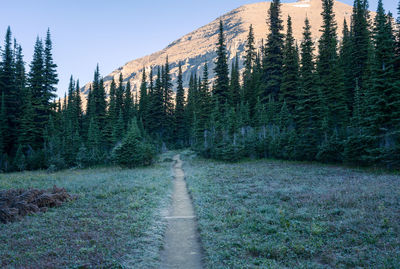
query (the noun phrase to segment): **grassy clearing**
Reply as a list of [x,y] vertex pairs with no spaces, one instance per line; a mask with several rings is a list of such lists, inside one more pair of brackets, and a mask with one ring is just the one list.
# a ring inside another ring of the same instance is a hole
[[206,160],[186,159],[185,171],[189,188],[194,200],[195,209],[199,219],[199,227],[206,258],[207,267],[213,268],[400,268],[400,175],[372,174],[339,167],[260,160],[231,164],[218,163]]
[[0,174],[0,189],[21,188],[49,188],[55,185],[66,188],[71,194],[78,194],[80,198],[75,201],[67,203],[60,207],[51,209],[47,212],[25,217],[22,221],[4,225],[0,223],[0,267],[13,268],[17,267],[42,268],[48,267],[53,268],[76,268],[83,266],[94,268],[117,268],[121,267],[152,268],[159,267],[159,251],[162,244],[163,235],[166,223],[162,219],[161,210],[168,206],[172,175],[169,163],[162,163],[149,168],[144,168],[132,170],[124,170],[116,168],[103,168],[88,170],[69,170],[51,174],[43,172],[31,172],[7,174]]

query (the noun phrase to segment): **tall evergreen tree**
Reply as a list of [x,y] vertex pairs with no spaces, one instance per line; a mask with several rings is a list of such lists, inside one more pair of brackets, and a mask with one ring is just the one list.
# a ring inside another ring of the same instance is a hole
[[[393,146],[394,140],[393,135],[395,131],[396,122],[399,116],[399,101],[400,96],[399,89],[400,85],[395,76],[394,68],[395,56],[395,41],[393,32],[392,19],[390,14],[386,16],[382,1],[380,0],[378,2],[377,14],[375,18],[373,34],[375,49],[373,72],[374,73],[372,86],[366,93],[368,110],[367,120],[368,126],[370,133],[376,140],[376,152],[371,154],[379,158],[380,150],[386,150]],[[383,149],[379,146],[383,144]]]
[[264,50],[263,63],[263,83],[264,83],[262,95],[264,101],[268,100],[268,96],[272,96],[276,101],[280,93],[282,76],[283,53],[282,53],[284,45],[284,35],[282,34],[283,26],[281,18],[281,4],[280,0],[273,0],[271,3],[270,8],[268,13],[269,17],[268,18],[269,34],[268,34],[266,46]]
[[[209,79],[208,66],[205,62],[203,72],[203,76],[197,85],[196,96],[196,103],[195,110],[196,120],[193,124],[193,134],[197,142],[201,142],[202,138],[204,138],[205,132],[207,128],[209,128],[208,124],[210,117],[211,112],[212,114],[212,105],[213,105],[209,90]],[[194,84],[193,87],[196,87]]]
[[139,114],[140,118],[144,121],[145,125],[147,124],[147,110],[148,106],[147,102],[148,100],[147,87],[146,75],[145,68],[143,68],[141,85],[140,86],[140,91],[139,110]]
[[245,47],[244,66],[245,67],[243,77],[243,85],[242,98],[242,102],[246,102],[249,104],[251,117],[253,117],[257,101],[259,94],[256,90],[258,85],[255,85],[254,75],[253,72],[255,67],[257,55],[255,47],[254,34],[252,25],[250,25],[249,32],[246,43]]
[[163,141],[170,141],[172,138],[172,134],[174,130],[173,111],[174,113],[173,95],[172,84],[171,80],[172,80],[170,72],[170,67],[169,62],[167,56],[165,65],[163,70],[164,70],[162,77],[163,100],[164,116],[163,120],[162,120],[164,136],[162,137]]
[[186,129],[185,127],[186,132],[186,136],[188,136],[190,141],[190,145],[193,145],[193,137],[192,133],[193,129],[194,118],[196,107],[196,93],[194,87],[194,77],[192,73],[189,80],[189,85],[188,89],[187,100],[185,108],[185,115]]
[[240,102],[240,93],[241,89],[240,87],[239,58],[240,57],[236,56],[234,61],[232,61],[232,65],[230,83],[230,98],[229,96],[230,104],[234,107],[236,107]]
[[343,126],[348,118],[348,112],[345,100],[345,93],[343,79],[343,74],[339,64],[337,50],[337,27],[333,10],[334,0],[322,0],[323,10],[321,14],[323,18],[322,33],[319,43],[319,51],[317,65],[317,70],[319,78],[319,85],[321,93],[322,103],[322,110],[320,113],[327,120],[327,125],[321,125],[325,132],[331,127],[337,128]]
[[16,44],[16,41],[14,41],[16,46],[15,53],[15,81],[16,89],[19,93],[19,104],[22,105],[23,103],[23,99],[25,94],[26,86],[26,78],[25,63],[23,59],[22,49],[21,45]]
[[110,126],[113,126],[118,116],[117,112],[118,110],[117,111],[116,99],[116,84],[114,79],[113,77],[110,85],[109,100],[108,119]]
[[117,120],[119,115],[119,110],[116,105],[116,95],[117,87],[114,79],[113,77],[110,85],[109,100],[109,102],[107,114],[107,122],[104,130],[103,131],[103,135],[105,138],[109,147],[112,147],[116,141],[114,138],[114,133],[115,125],[117,124]]
[[74,107],[75,105],[74,113],[75,111],[75,117],[77,121],[77,130],[80,135],[82,134],[82,123],[83,117],[82,106],[82,102],[80,94],[80,89],[79,80],[77,80],[76,84],[76,88],[74,93],[75,97],[74,96],[75,102]]
[[226,43],[225,45],[224,29],[222,20],[220,20],[219,27],[219,33],[217,47],[217,57],[214,70],[215,76],[215,83],[213,91],[213,94],[219,104],[221,104],[220,108],[222,108],[226,101],[228,101],[229,95],[229,70],[227,60]]
[[245,83],[251,79],[251,75],[256,58],[257,54],[256,52],[255,45],[253,26],[251,24],[249,28],[249,33],[247,39],[245,47],[245,52],[244,61],[245,69],[244,74],[245,80],[244,78]]
[[351,55],[352,64],[351,69],[351,74],[353,78],[352,85],[347,87],[349,91],[350,88],[355,89],[357,83],[361,90],[367,87],[364,82],[367,67],[370,44],[371,37],[369,24],[370,16],[368,9],[368,0],[354,0],[353,12],[352,17],[352,27],[350,35],[351,41],[351,47],[347,48],[348,51]]
[[302,41],[301,44],[301,59],[299,83],[299,98],[296,106],[297,122],[297,128],[300,135],[299,148],[303,148],[303,156],[299,157],[308,160],[313,160],[317,153],[316,149],[319,138],[318,126],[321,121],[318,108],[319,108],[319,94],[316,85],[315,65],[314,58],[314,44],[312,40],[310,21],[306,17]]
[[289,113],[294,114],[298,95],[298,87],[299,65],[299,61],[298,52],[296,48],[292,30],[292,21],[290,16],[288,16],[287,23],[287,32],[284,46],[283,55],[282,80],[281,90],[281,94],[282,98],[286,103]]
[[44,63],[43,45],[41,40],[37,38],[35,45],[33,58],[30,67],[30,71],[28,77],[29,90],[32,96],[32,103],[35,111],[34,116],[35,128],[38,134],[35,138],[35,144],[31,146],[35,148],[40,148],[43,144],[43,135],[48,119],[49,113],[48,107],[46,107],[47,101],[45,98],[46,95],[44,91],[45,90],[44,86],[45,82],[44,77],[45,68]]
[[152,99],[153,107],[152,112],[150,117],[152,120],[152,124],[149,125],[147,129],[148,129],[149,133],[157,137],[161,137],[163,133],[162,126],[162,121],[164,120],[163,91],[162,83],[161,78],[161,71],[159,66],[157,70],[157,75],[154,88],[154,95]]
[[345,99],[346,97],[346,104],[349,109],[350,114],[353,108],[354,96],[354,84],[353,61],[353,46],[352,37],[348,27],[346,19],[345,19],[343,24],[342,39],[340,50],[339,61],[340,67],[343,71],[343,79],[344,89],[346,94]]
[[15,69],[15,64],[13,51],[12,44],[12,34],[10,28],[8,26],[5,38],[4,46],[1,57],[2,59],[0,73],[0,94],[3,95],[4,93],[4,106],[6,118],[5,125],[5,131],[3,134],[3,138],[5,146],[5,150],[8,154],[12,152],[16,139],[18,124],[18,117],[20,113],[20,100],[21,94],[16,86]]
[[128,125],[128,124],[133,117],[133,109],[134,111],[133,103],[133,99],[131,89],[131,84],[129,80],[128,79],[127,84],[125,89],[124,98],[124,107],[123,105],[124,111],[124,115],[125,127],[129,126]]
[[50,29],[48,29],[45,42],[44,53],[44,70],[43,79],[44,87],[43,92],[44,90],[43,97],[43,105],[46,109],[47,116],[49,116],[53,108],[54,103],[53,101],[56,96],[55,94],[56,90],[56,86],[58,83],[58,76],[56,71],[57,65],[53,62],[52,48],[52,44],[50,32]]
[[123,107],[124,88],[123,83],[123,78],[122,73],[120,73],[118,81],[118,86],[116,89],[116,102],[117,116],[119,113],[119,109],[120,111]]
[[175,126],[176,130],[175,134],[175,138],[179,147],[183,147],[185,142],[185,110],[184,112],[185,104],[185,100],[183,84],[182,70],[181,63],[179,63],[178,70],[178,74],[177,83],[178,83],[176,96],[175,107]]
[[98,126],[101,130],[106,127],[107,104],[103,78],[100,77],[100,74],[99,67],[98,64],[95,71],[92,92],[92,93],[94,101],[94,116],[97,120]]

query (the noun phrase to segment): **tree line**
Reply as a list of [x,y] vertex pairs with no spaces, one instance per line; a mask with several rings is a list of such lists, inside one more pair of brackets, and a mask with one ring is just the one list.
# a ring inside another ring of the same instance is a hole
[[291,16],[288,16],[286,30],[281,19],[281,4],[279,0],[274,0],[271,4],[268,15],[269,32],[265,44],[256,50],[252,26],[250,26],[243,63],[244,71],[240,84],[237,59],[232,66],[230,78],[228,74],[227,56],[222,22],[217,46],[216,79],[209,96],[206,66],[204,71],[205,77],[200,83],[193,82],[189,90],[187,110],[195,110],[188,124],[192,126],[189,144],[204,156],[224,160],[237,160],[244,157],[269,158],[360,165],[377,165],[391,168],[400,167],[400,20],[394,21],[392,14],[385,11],[381,0],[379,0],[375,18],[369,13],[367,0],[354,0],[351,22],[344,21],[343,38],[339,40],[332,0],[323,0],[321,36],[317,42],[312,41],[310,20],[305,19],[303,37],[298,44],[293,36]]
[[79,83],[71,77],[68,93],[63,100],[55,100],[55,86],[58,82],[56,68],[52,58],[52,44],[49,30],[44,43],[38,37],[29,73],[25,72],[22,49],[12,37],[8,27],[2,54],[0,76],[1,113],[0,120],[0,171],[49,168],[82,167],[100,164],[117,163],[127,166],[150,164],[155,153],[171,148],[192,148],[204,157],[232,161],[244,158],[272,158],[358,165],[377,165],[395,169],[400,165],[400,20],[394,21],[392,14],[386,13],[381,0],[379,0],[376,16],[370,16],[367,0],[355,0],[350,22],[345,20],[340,40],[333,10],[334,0],[323,0],[321,36],[317,43],[312,40],[310,21],[305,19],[302,40],[296,41],[293,36],[291,16],[287,16],[287,28],[283,27],[280,0],[273,0],[267,15],[269,32],[261,47],[257,48],[252,26],[250,26],[243,57],[236,56],[229,69],[223,22],[219,26],[219,34],[216,46],[215,79],[211,82],[206,62],[201,75],[191,74],[187,93],[183,86],[182,67],[179,62],[176,90],[174,94],[168,57],[162,66],[143,68],[139,96],[132,91],[130,82],[121,75],[117,81],[112,79],[108,95],[97,65],[88,94],[86,109],[83,108]]

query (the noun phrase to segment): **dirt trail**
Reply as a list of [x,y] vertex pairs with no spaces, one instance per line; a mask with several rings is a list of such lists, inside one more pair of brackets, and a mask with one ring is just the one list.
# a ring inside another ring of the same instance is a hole
[[162,259],[161,268],[177,268],[188,269],[203,268],[202,263],[202,254],[197,231],[197,225],[191,200],[187,190],[186,183],[184,179],[184,172],[182,168],[182,162],[179,155],[174,156],[174,165],[173,167],[175,176],[174,185],[174,189],[172,206],[166,218],[168,222],[168,227],[165,236],[165,245],[161,257]]

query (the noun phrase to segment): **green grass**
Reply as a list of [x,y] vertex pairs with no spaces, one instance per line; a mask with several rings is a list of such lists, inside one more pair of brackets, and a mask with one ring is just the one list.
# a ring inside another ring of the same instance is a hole
[[43,172],[31,172],[7,174],[0,174],[0,189],[21,188],[50,188],[54,185],[66,188],[69,193],[80,195],[77,200],[63,204],[62,207],[49,209],[48,212],[27,216],[22,221],[6,224],[0,224],[0,268],[7,268],[76,268],[83,266],[94,268],[117,268],[121,267],[148,268],[157,268],[159,264],[159,251],[162,246],[163,235],[166,224],[162,217],[162,210],[169,206],[169,199],[171,191],[172,175],[169,163],[161,163],[149,168],[143,168],[131,170],[124,170],[116,168],[103,168],[83,170],[68,170],[51,174]]
[[305,164],[263,160],[257,161],[247,161],[236,164],[231,164],[186,158],[185,171],[190,193],[193,197],[195,210],[198,217],[200,234],[205,254],[206,268],[400,268],[400,175],[374,174],[347,168],[313,164]]

